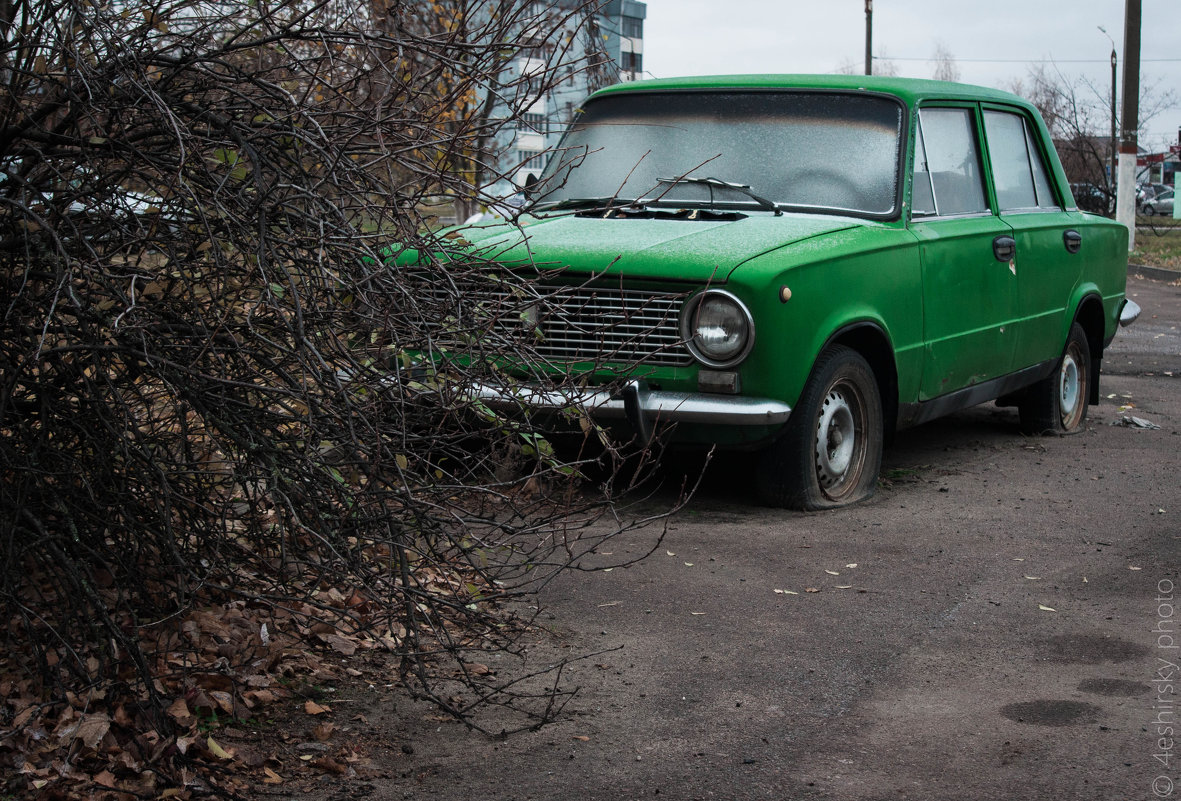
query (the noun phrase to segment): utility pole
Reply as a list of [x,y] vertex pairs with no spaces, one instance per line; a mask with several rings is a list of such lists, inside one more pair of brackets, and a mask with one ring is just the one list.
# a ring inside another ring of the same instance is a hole
[[865,0],[866,27],[865,44],[865,75],[873,75],[872,64],[872,0]]
[[1117,57],[1116,46],[1104,26],[1100,25],[1098,29],[1108,38],[1111,45],[1111,102],[1110,115],[1111,123],[1110,146],[1110,157],[1108,173],[1109,189],[1114,189],[1117,178],[1117,155],[1118,151],[1117,118],[1119,111],[1117,103]]
[[1129,227],[1129,252],[1135,248],[1135,181],[1138,153],[1137,131],[1138,127],[1139,75],[1140,66],[1141,0],[1126,0],[1124,39],[1124,74],[1122,120],[1120,136],[1119,173],[1117,188],[1116,219]]

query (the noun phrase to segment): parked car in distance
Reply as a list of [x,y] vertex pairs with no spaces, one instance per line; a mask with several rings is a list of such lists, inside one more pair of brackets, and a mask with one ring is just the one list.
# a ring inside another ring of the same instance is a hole
[[[515,378],[472,385],[470,395],[503,412],[563,413],[579,408],[623,437],[664,437],[668,444],[750,450],[758,496],[767,504],[810,511],[864,500],[875,491],[883,446],[896,431],[987,400],[1017,407],[1021,428],[1030,433],[1076,431],[1097,399],[1101,358],[1121,322],[1130,324],[1140,310],[1125,298],[1128,230],[1119,223],[1079,211],[1047,130],[1034,106],[1006,92],[949,83],[868,76],[722,76],[636,82],[606,88],[589,97],[530,194],[529,212],[513,223],[462,229],[461,245],[493,254],[507,269],[543,263],[572,300],[530,312],[541,363],[506,371]],[[535,379],[546,373],[580,376],[580,389],[553,391]],[[506,315],[496,324],[509,327],[527,324]]]
[[1172,216],[1175,190],[1167,188],[1143,203],[1141,207],[1141,213],[1147,216],[1161,215]]
[[1136,200],[1138,208],[1146,201],[1153,199],[1162,192],[1171,188],[1167,184],[1155,183],[1142,183],[1137,185]]
[[1073,196],[1079,210],[1096,214],[1110,215],[1114,206],[1114,198],[1110,192],[1092,183],[1071,183],[1070,188]]

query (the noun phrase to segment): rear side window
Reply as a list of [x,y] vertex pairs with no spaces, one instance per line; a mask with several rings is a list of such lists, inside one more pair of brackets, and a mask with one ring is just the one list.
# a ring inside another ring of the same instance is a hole
[[973,131],[972,110],[964,108],[928,108],[920,110],[912,193],[912,215],[917,216],[942,216],[985,213],[989,210],[984,191],[978,147]]
[[1057,209],[1058,205],[1051,191],[1046,168],[1034,144],[1026,120],[1018,114],[989,110],[984,113],[985,129],[999,207],[1002,211],[1048,209]]

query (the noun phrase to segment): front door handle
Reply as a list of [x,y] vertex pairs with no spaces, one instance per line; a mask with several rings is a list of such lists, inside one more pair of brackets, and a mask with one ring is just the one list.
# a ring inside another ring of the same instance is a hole
[[999,261],[1007,264],[1014,260],[1015,255],[1016,243],[1014,238],[1006,235],[996,237],[993,241],[993,247],[995,258]]

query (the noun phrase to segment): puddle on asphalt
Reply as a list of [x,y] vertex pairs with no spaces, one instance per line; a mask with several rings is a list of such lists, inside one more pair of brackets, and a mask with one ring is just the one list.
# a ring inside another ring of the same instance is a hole
[[1144,683],[1121,679],[1099,678],[1085,680],[1079,684],[1078,689],[1086,693],[1111,697],[1134,697],[1146,694],[1151,692],[1151,687]]
[[1015,722],[1034,725],[1051,726],[1064,726],[1093,723],[1097,722],[1101,709],[1097,706],[1081,702],[1057,700],[1037,700],[1010,704],[1001,708],[1002,715]]
[[1138,643],[1117,638],[1098,635],[1068,634],[1051,637],[1040,641],[1035,647],[1037,653],[1042,654],[1048,661],[1087,664],[1098,664],[1102,662],[1123,662],[1147,656],[1150,651],[1148,647]]

